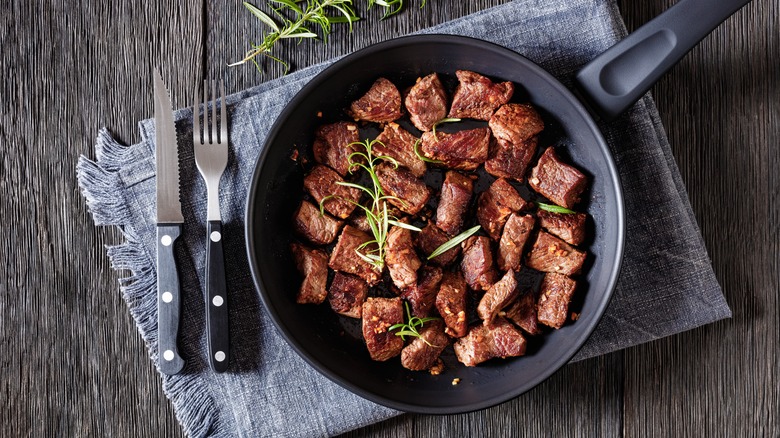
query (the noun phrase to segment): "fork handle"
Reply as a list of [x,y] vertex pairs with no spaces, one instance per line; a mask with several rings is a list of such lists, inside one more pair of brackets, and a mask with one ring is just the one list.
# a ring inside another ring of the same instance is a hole
[[225,275],[223,245],[222,222],[217,220],[207,222],[207,230],[208,244],[206,258],[206,310],[208,325],[209,364],[214,372],[223,372],[227,370],[229,365],[229,352],[230,346],[228,300]]

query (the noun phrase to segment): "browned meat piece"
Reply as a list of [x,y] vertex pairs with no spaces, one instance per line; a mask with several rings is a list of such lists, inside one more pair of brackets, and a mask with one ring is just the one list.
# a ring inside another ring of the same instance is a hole
[[511,178],[523,182],[526,169],[536,152],[538,140],[536,136],[543,130],[544,126],[542,119],[531,105],[525,104],[505,104],[490,118],[489,125],[496,139],[491,152],[491,158],[485,162],[485,168],[488,173],[498,177]]
[[483,319],[483,324],[487,325],[491,324],[500,311],[515,299],[519,293],[518,286],[514,271],[510,269],[506,273],[500,280],[491,286],[483,296],[478,305],[477,312],[480,318]]
[[418,139],[395,123],[388,123],[376,139],[379,143],[375,143],[372,148],[373,155],[377,156],[384,155],[389,156],[397,160],[400,165],[405,167],[416,177],[422,177],[426,171],[426,164],[414,153],[414,146]]
[[523,250],[529,236],[534,227],[535,221],[534,217],[530,215],[520,215],[514,212],[506,222],[499,244],[497,260],[498,267],[502,270],[519,270],[521,265]]
[[496,280],[498,275],[493,265],[493,258],[490,246],[490,238],[483,236],[472,236],[462,243],[463,257],[461,261],[461,269],[466,281],[473,290],[486,290],[490,288]]
[[536,166],[532,169],[529,181],[532,188],[558,205],[571,209],[578,201],[587,184],[587,178],[576,168],[560,161],[553,148],[549,146],[540,158]]
[[581,269],[587,254],[572,247],[562,240],[544,231],[540,231],[526,260],[526,265],[539,271],[569,275],[577,274]]
[[326,166],[322,165],[316,165],[308,175],[304,179],[304,187],[318,203],[328,196],[332,196],[323,203],[324,209],[335,216],[344,219],[348,217],[355,208],[355,203],[359,200],[361,193],[359,189],[343,186],[336,183],[344,181],[339,174]]
[[505,310],[506,317],[530,335],[537,335],[543,333],[538,325],[537,312],[537,305],[533,291],[528,291],[520,297]]
[[455,342],[454,348],[457,359],[466,366],[472,367],[493,358],[499,357],[503,358],[521,356],[525,354],[527,343],[521,332],[505,319],[500,317],[488,326],[477,325],[470,328],[468,334]]
[[470,171],[474,170],[488,159],[490,139],[490,128],[477,128],[469,130],[464,130],[449,134],[441,132],[425,132],[422,136],[421,153],[427,158],[443,162],[443,166],[450,168]]
[[439,313],[442,317],[446,325],[445,333],[452,337],[461,337],[465,335],[467,330],[466,301],[467,285],[463,277],[460,273],[446,272],[443,277],[441,283],[436,299],[436,307]]
[[576,286],[576,282],[564,275],[551,273],[545,275],[541,285],[538,306],[538,321],[550,327],[557,329],[563,326],[567,318],[569,304],[571,300]]
[[391,326],[404,322],[402,303],[400,298],[380,298],[370,297],[363,303],[362,314],[362,331],[371,358],[376,361],[385,361],[400,354],[405,342],[393,332],[388,331]]
[[399,199],[390,199],[388,202],[396,207],[403,212],[412,215],[417,214],[425,205],[431,195],[431,190],[427,187],[423,181],[413,176],[410,171],[402,167],[396,168],[392,165],[387,163],[383,163],[376,167],[375,171],[381,187],[386,195],[393,196]]
[[385,261],[392,279],[395,286],[402,290],[417,284],[417,271],[420,267],[421,263],[416,253],[413,242],[411,230],[403,228],[397,226],[393,226],[388,233],[386,241]]
[[507,180],[500,178],[493,182],[489,189],[481,194],[478,199],[477,218],[479,223],[493,240],[497,240],[500,238],[502,229],[510,214],[517,212],[527,207],[528,204],[508,182]]
[[455,171],[448,171],[442,184],[440,201],[439,202],[436,217],[436,223],[439,228],[450,235],[455,235],[460,233],[464,217],[470,201],[473,190],[473,181],[469,178]]
[[398,90],[394,84],[385,78],[379,78],[374,83],[367,93],[357,100],[352,103],[347,113],[356,120],[361,120],[373,122],[391,122],[401,117],[401,96]]
[[449,343],[449,339],[443,330],[444,324],[437,320],[426,323],[420,333],[420,337],[414,338],[412,342],[401,351],[401,363],[404,368],[416,371],[421,371],[430,369],[437,361],[442,351]]
[[436,73],[433,73],[423,78],[418,78],[416,83],[410,90],[405,99],[406,108],[410,115],[410,119],[416,128],[422,131],[430,131],[436,122],[446,117],[447,113],[447,97],[443,86]]
[[295,242],[290,244],[295,261],[297,270],[303,277],[303,281],[296,297],[296,302],[300,304],[320,304],[325,300],[327,293],[326,287],[328,271],[327,264],[327,256],[323,251],[315,249],[311,249],[301,244]]
[[304,200],[296,212],[294,217],[293,228],[295,232],[311,241],[312,243],[322,245],[331,243],[335,238],[343,223],[333,218],[327,214],[321,214],[320,209],[309,202]]
[[582,243],[585,237],[585,224],[587,215],[583,213],[566,214],[564,213],[556,213],[543,210],[539,210],[537,214],[539,218],[541,226],[551,233],[562,239],[568,243],[574,245],[578,245]]
[[522,182],[529,163],[536,151],[538,140],[537,136],[520,143],[514,144],[502,143],[500,140],[492,143],[490,157],[485,163],[485,170],[492,175],[501,178],[510,178]]
[[425,266],[419,271],[417,284],[407,288],[402,291],[402,297],[410,303],[411,307],[411,312],[414,316],[421,317],[425,317],[429,315],[431,310],[435,303],[436,298],[443,275],[442,269],[434,266]]
[[330,305],[334,311],[342,315],[354,318],[361,318],[362,312],[362,306],[368,294],[368,286],[366,282],[359,278],[354,276],[337,272],[334,277],[330,287],[328,297]]
[[322,126],[317,129],[313,146],[313,153],[316,161],[332,168],[342,176],[345,176],[349,170],[349,155],[357,150],[356,146],[351,144],[359,141],[359,134],[357,126],[353,123],[347,122],[338,122],[336,123]]
[[459,81],[448,117],[463,118],[472,118],[486,121],[490,119],[494,111],[500,106],[507,103],[511,99],[514,89],[512,82],[495,83],[486,77],[470,71],[459,70],[455,72]]
[[[366,242],[373,240],[369,235],[347,224],[343,230],[333,251],[330,256],[329,267],[336,271],[356,275],[364,280],[370,285],[375,285],[380,279],[381,273],[371,264],[357,255],[356,252],[358,247]],[[376,245],[370,245],[360,250],[364,254]]]
[[[449,240],[449,236],[432,223],[430,223],[421,230],[423,231],[416,234],[416,243],[418,248],[426,257],[435,251],[436,249]],[[449,265],[456,260],[460,252],[460,247],[457,246],[429,260],[429,263],[444,267]]]

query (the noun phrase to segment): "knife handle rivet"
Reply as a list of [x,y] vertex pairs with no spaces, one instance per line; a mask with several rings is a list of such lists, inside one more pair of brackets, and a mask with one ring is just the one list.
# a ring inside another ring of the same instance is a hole
[[224,302],[223,298],[219,295],[217,295],[213,297],[212,302],[215,306],[220,307]]
[[161,238],[161,243],[165,246],[170,246],[172,242],[172,240],[171,236],[167,235],[163,235]]
[[216,360],[216,361],[220,362],[224,361],[226,357],[224,352],[220,351],[217,351],[214,356]]
[[173,297],[171,293],[166,291],[162,295],[162,299],[165,303],[169,303],[172,301]]
[[172,350],[166,350],[163,354],[163,356],[166,361],[170,361],[174,359],[174,354]]
[[214,242],[219,242],[221,239],[221,233],[218,231],[213,231],[210,235],[210,239]]

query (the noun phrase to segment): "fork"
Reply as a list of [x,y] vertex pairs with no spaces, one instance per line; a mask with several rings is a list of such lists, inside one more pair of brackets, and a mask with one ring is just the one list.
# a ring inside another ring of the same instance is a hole
[[207,223],[206,284],[205,290],[208,344],[209,350],[209,364],[214,372],[223,372],[227,370],[229,362],[229,327],[227,290],[225,277],[224,256],[222,244],[222,225],[219,201],[219,182],[227,165],[228,155],[228,136],[224,86],[224,82],[220,80],[220,114],[218,131],[216,87],[216,81],[211,81],[211,116],[209,125],[208,108],[207,81],[203,83],[203,131],[201,133],[199,92],[196,86],[193,108],[193,145],[196,165],[207,186]]

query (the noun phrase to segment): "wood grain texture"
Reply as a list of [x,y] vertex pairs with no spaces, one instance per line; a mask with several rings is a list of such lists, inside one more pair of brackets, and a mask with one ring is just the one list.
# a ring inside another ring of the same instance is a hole
[[[0,11],[2,74],[0,101],[0,212],[8,228],[1,247],[3,274],[0,278],[0,436],[179,436],[183,435],[117,287],[121,274],[111,270],[103,246],[119,243],[118,231],[94,227],[76,183],[74,168],[80,153],[94,158],[93,143],[97,130],[104,125],[128,144],[138,140],[136,121],[152,116],[151,68],[161,64],[176,107],[191,101],[195,78],[223,76],[231,92],[280,76],[281,66],[271,63],[262,74],[252,67],[226,68],[226,64],[242,57],[248,40],[259,39],[263,28],[237,1],[159,2],[91,0],[13,0]],[[662,340],[568,366],[531,392],[498,407],[460,416],[404,416],[344,435],[350,437],[529,436],[772,436],[780,429],[777,413],[780,408],[780,302],[780,61],[780,7],[775,0],[756,0],[709,36],[652,89],[716,271],[735,318]],[[400,16],[377,23],[378,11],[357,10],[370,21],[357,23],[353,35],[336,29],[329,44],[286,44],[279,53],[297,69],[397,36],[499,4],[501,0],[450,1],[430,0],[422,11],[413,0]],[[621,9],[629,27],[636,27],[672,4],[672,0],[621,0]]]

